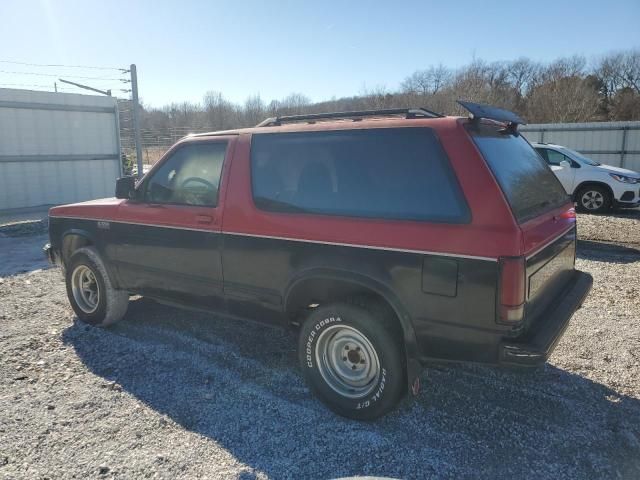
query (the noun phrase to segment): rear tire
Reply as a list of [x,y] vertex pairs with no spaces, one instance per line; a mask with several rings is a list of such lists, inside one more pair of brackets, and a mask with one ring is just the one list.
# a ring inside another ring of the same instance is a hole
[[596,185],[591,186],[587,186],[580,189],[576,196],[577,206],[578,210],[582,212],[593,213],[604,213],[610,209],[612,204],[612,197],[610,193],[606,188]]
[[95,249],[91,247],[84,247],[75,251],[66,264],[65,279],[68,298],[71,305],[78,318],[82,321],[91,325],[104,327],[115,323],[123,317],[127,310],[129,299],[128,292],[113,288],[105,267],[100,257]]
[[402,336],[385,307],[336,303],[318,307],[312,311],[300,330],[298,352],[301,369],[312,391],[325,405],[341,416],[359,420],[375,419],[387,413],[397,405],[406,390],[406,378],[402,345]]

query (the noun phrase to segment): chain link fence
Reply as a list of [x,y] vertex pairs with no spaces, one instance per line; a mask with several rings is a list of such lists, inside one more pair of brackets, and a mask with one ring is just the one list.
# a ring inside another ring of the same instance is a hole
[[[167,150],[180,139],[190,134],[212,131],[210,127],[201,125],[189,127],[172,127],[149,129],[141,128],[141,143],[144,169],[149,168],[158,161]],[[121,154],[124,174],[131,174],[136,172],[136,158],[135,139],[134,135],[132,102],[128,99],[118,99],[121,143]]]

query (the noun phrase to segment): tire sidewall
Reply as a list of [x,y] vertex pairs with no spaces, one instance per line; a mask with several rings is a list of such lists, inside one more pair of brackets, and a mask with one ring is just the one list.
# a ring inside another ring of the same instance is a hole
[[[83,252],[77,252],[71,258],[69,262],[66,266],[65,277],[66,288],[69,301],[77,317],[84,322],[93,325],[101,325],[106,317],[107,311],[107,289],[101,270],[91,258]],[[77,267],[83,265],[87,267],[93,272],[98,284],[99,292],[98,307],[91,313],[86,313],[79,307],[74,297],[72,287],[72,276]]]
[[[380,323],[363,309],[347,304],[337,304],[334,306],[318,307],[309,317],[301,328],[299,342],[299,358],[302,370],[313,392],[331,409],[342,416],[364,420],[379,417],[394,407],[400,398],[404,385],[404,371],[396,336],[388,333]],[[376,351],[380,365],[380,373],[376,384],[369,394],[360,398],[349,398],[341,396],[326,383],[319,370],[316,360],[317,340],[325,330],[336,325],[348,326],[357,330],[368,339]]]

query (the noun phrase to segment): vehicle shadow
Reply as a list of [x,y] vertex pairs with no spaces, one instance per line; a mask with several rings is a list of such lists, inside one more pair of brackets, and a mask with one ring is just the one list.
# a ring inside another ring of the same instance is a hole
[[640,262],[640,249],[624,245],[587,240],[578,240],[576,254],[578,258],[583,259],[603,262],[624,264]]
[[[414,400],[406,400],[396,412],[374,422],[358,422],[340,418],[323,407],[308,391],[296,366],[295,342],[289,333],[266,326],[183,311],[141,299],[132,302],[126,318],[112,329],[97,329],[76,321],[63,332],[63,341],[72,347],[90,371],[111,382],[176,423],[211,440],[230,452],[237,460],[272,478],[335,478],[359,475],[401,478],[459,477],[571,478],[637,478],[640,473],[640,400],[617,393],[601,384],[551,365],[526,373],[491,368],[434,366],[425,370],[422,378],[423,392]],[[245,472],[243,479],[254,478]]]

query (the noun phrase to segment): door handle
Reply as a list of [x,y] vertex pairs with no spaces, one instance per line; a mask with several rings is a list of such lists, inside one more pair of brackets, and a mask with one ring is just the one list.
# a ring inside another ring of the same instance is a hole
[[213,217],[209,215],[196,215],[196,222],[199,224],[211,224],[213,221]]

